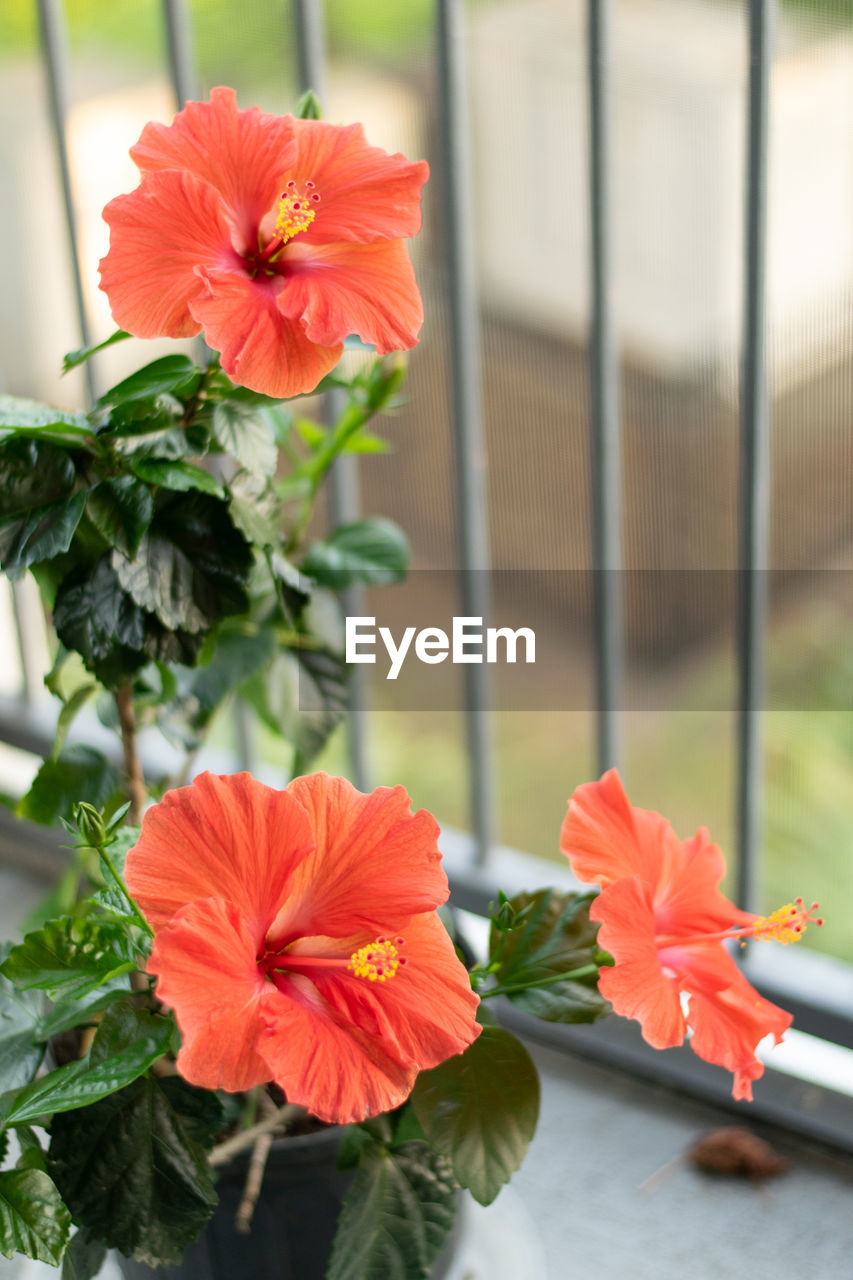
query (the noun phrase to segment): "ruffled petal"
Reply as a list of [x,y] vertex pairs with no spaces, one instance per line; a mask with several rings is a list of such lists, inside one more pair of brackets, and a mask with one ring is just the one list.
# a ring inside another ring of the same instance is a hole
[[222,369],[237,383],[275,398],[288,398],[313,391],[322,378],[338,363],[343,350],[342,344],[317,345],[307,337],[302,326],[285,316],[277,303],[286,282],[279,276],[250,278],[244,274],[207,272],[203,276],[204,292],[193,301],[193,314],[203,327],[209,345],[220,352]]
[[370,244],[339,243],[310,245],[300,237],[284,249],[283,263],[286,269],[286,288],[278,295],[278,305],[287,317],[299,321],[310,341],[327,346],[341,343],[349,335],[356,334],[366,343],[374,345],[378,354],[414,347],[423,321],[423,306],[413,270],[403,241],[381,241]]
[[289,1101],[305,1106],[312,1114],[329,1123],[352,1123],[399,1106],[411,1091],[418,1071],[409,1063],[400,1060],[392,1045],[350,1022],[329,1006],[307,979],[296,978],[292,980],[293,997],[281,996],[275,1004],[266,1006],[266,1027],[258,1042],[258,1050],[267,1063],[267,1073],[280,1085]]
[[269,1080],[269,1067],[255,1047],[266,1025],[263,1014],[266,1007],[281,997],[259,971],[255,958],[255,943],[237,908],[219,899],[209,899],[188,905],[156,936],[148,963],[148,972],[157,976],[157,997],[174,1011],[184,1040],[176,1062],[180,1074],[190,1083],[204,1088],[242,1091]]
[[660,889],[655,901],[655,912],[658,932],[687,935],[712,932],[751,925],[757,917],[738,908],[721,893],[719,884],[725,872],[725,864],[719,848],[711,842],[708,832],[703,828],[689,841],[684,842],[680,855],[669,879]]
[[314,971],[310,976],[320,994],[339,1015],[389,1046],[400,1060],[412,1063],[419,1070],[430,1068],[463,1051],[481,1032],[475,1017],[479,999],[472,989],[467,970],[457,957],[452,942],[435,912],[414,917],[405,925],[398,951],[406,960],[393,977],[383,982],[365,980],[345,971]]
[[234,231],[236,247],[242,252],[257,250],[257,232],[263,217],[276,205],[284,176],[296,163],[297,147],[292,118],[270,115],[257,108],[238,110],[234,89],[220,87],[212,89],[209,102],[189,102],[168,126],[154,122],[147,124],[130,155],[143,173],[161,170],[185,170],[213,186],[221,197]]
[[432,910],[446,900],[449,890],[437,843],[439,827],[432,815],[422,809],[413,815],[405,788],[379,788],[364,796],[346,780],[319,773],[293,780],[286,791],[309,813],[315,848],[294,870],[289,885],[289,897],[269,933],[271,944],[314,934],[345,937],[362,930],[371,937],[400,930],[410,916]]
[[204,772],[189,786],[171,790],[144,814],[139,842],[128,852],[125,872],[128,886],[156,931],[189,902],[219,896],[237,906],[257,948],[284,900],[292,874],[314,845],[307,813],[292,792],[270,789],[247,773],[221,777]]
[[167,172],[149,175],[134,192],[114,198],[106,207],[103,214],[111,229],[109,253],[100,261],[101,288],[107,293],[113,317],[120,326],[139,337],[186,337],[198,333],[201,326],[190,310],[190,303],[204,292],[204,286],[196,272],[197,267],[228,269],[240,262],[231,245],[230,232],[214,188],[187,173]]
[[410,162],[401,154],[390,154],[367,143],[361,123],[343,127],[321,121],[293,120],[298,148],[297,161],[286,177],[300,185],[312,180],[320,197],[314,223],[299,237],[301,241],[320,244],[338,240],[369,242],[379,239],[396,239],[414,236],[421,227],[421,189],[430,174],[426,161]]
[[644,1039],[655,1048],[668,1048],[682,1043],[687,1025],[681,1010],[678,978],[665,975],[654,941],[655,927],[650,885],[636,876],[632,876],[608,885],[590,906],[590,918],[601,923],[598,938],[599,945],[612,954],[616,966],[601,968],[598,989],[612,1005],[615,1013],[640,1021]]
[[772,1034],[778,1044],[792,1022],[792,1015],[762,997],[733,965],[734,973],[732,984],[723,991],[710,994],[691,988],[687,1020],[693,1031],[690,1043],[695,1052],[706,1061],[722,1066],[734,1073],[733,1096],[739,1100],[752,1101],[752,1082],[763,1074],[764,1068],[754,1053],[764,1036]]
[[653,888],[666,883],[673,867],[682,860],[681,845],[668,822],[657,813],[634,808],[630,805],[617,770],[611,769],[599,781],[578,786],[571,798],[561,833],[561,850],[569,859],[573,871],[580,880],[605,886],[629,876],[638,875]]

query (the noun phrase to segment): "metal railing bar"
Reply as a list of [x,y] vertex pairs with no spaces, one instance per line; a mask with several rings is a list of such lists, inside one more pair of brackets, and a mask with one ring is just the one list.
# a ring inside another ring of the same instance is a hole
[[171,83],[179,109],[183,108],[186,102],[197,95],[197,82],[194,46],[190,17],[185,0],[163,0],[163,10],[166,33],[166,44]]
[[[77,229],[68,152],[66,127],[68,103],[69,42],[63,0],[36,0],[51,125],[59,171],[63,207],[66,227],[75,306],[82,347],[92,343],[90,322],[83,287]],[[84,375],[90,400],[97,398],[97,384],[92,360],[85,363]]]
[[749,0],[749,58],[744,295],[740,414],[739,576],[738,658],[739,680],[737,787],[737,899],[744,909],[756,909],[758,895],[761,789],[762,782],[760,716],[764,672],[763,645],[767,613],[767,576],[769,545],[770,470],[769,419],[766,375],[766,316],[765,312],[769,94],[771,60],[773,0]]
[[[456,471],[456,486],[462,568],[461,593],[465,615],[488,619],[490,611],[488,572],[490,562],[486,486],[486,463],[481,396],[479,323],[474,264],[474,246],[471,131],[468,113],[464,3],[459,0],[437,0],[437,24],[441,151],[443,162],[443,195],[448,277],[450,390]],[[476,861],[484,864],[494,837],[494,768],[488,712],[488,677],[485,665],[465,665],[466,727],[469,756],[470,815],[476,842]]]
[[[321,0],[293,0],[293,13],[296,42],[297,73],[301,92],[313,91],[324,108],[327,88],[325,60],[325,44],[324,9]],[[367,734],[366,683],[362,667],[355,667],[350,673],[347,730],[348,754],[353,783],[361,790],[369,789]],[[337,458],[329,474],[329,511],[333,525],[358,520],[361,509],[357,459],[353,455]],[[352,589],[342,595],[342,605],[347,614],[364,613],[359,601],[364,594]],[[341,396],[333,390],[326,397],[326,417],[329,422],[335,421],[343,406]]]
[[622,521],[619,373],[612,305],[612,227],[610,189],[611,132],[609,79],[611,0],[588,0],[587,30],[589,125],[589,164],[591,236],[590,443],[593,580],[593,633],[595,649],[596,719],[596,757],[599,774],[619,762],[619,704],[622,687],[622,654],[623,646],[621,557]]

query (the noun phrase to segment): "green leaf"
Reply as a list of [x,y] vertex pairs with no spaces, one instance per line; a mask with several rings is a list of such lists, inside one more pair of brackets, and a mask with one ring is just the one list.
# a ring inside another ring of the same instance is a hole
[[322,585],[340,590],[355,583],[380,584],[395,582],[405,577],[410,555],[409,544],[403,532],[392,521],[382,518],[371,518],[338,527],[328,539],[311,545],[301,566],[302,570]]
[[146,1011],[134,1009],[129,1002],[119,1002],[109,1007],[101,1021],[88,1058],[62,1066],[16,1091],[7,1091],[0,1098],[0,1122],[5,1127],[35,1120],[53,1114],[84,1108],[122,1089],[136,1079],[169,1050],[174,1024],[168,1019],[155,1017]]
[[241,692],[265,724],[275,733],[294,744],[300,772],[315,758],[348,710],[348,669],[340,654],[326,648],[316,649],[301,648],[277,653],[270,665],[258,671],[241,686]]
[[135,968],[134,949],[119,926],[114,921],[102,921],[90,916],[67,916],[62,919],[50,921],[38,930],[27,934],[21,943],[16,945],[0,966],[0,972],[22,990],[41,989],[55,999],[67,1001],[83,999],[108,981]]
[[67,551],[81,518],[86,500],[86,490],[81,490],[70,497],[48,505],[31,509],[22,516],[14,516],[0,524],[0,564],[7,574],[14,576],[33,563],[50,559]]
[[106,1257],[106,1247],[91,1238],[85,1228],[80,1228],[73,1236],[62,1260],[62,1271],[60,1280],[94,1280],[100,1272]]
[[135,556],[142,536],[150,524],[154,513],[154,503],[151,493],[146,484],[132,476],[125,475],[100,482],[89,493],[86,511],[89,518],[110,546],[117,548],[123,555],[131,559]]
[[81,744],[75,744],[62,750],[58,758],[46,760],[39,770],[30,788],[18,805],[18,815],[45,826],[57,825],[60,819],[71,820],[74,804],[82,800],[102,808],[115,801],[122,791],[118,769],[98,751]]
[[[45,1005],[44,997],[39,993],[20,992],[0,971],[0,1092],[21,1087],[30,1081],[38,1068],[43,1056],[43,1047],[38,1041],[37,1025]],[[0,957],[6,958],[11,949],[11,944],[1,944]]]
[[8,1259],[19,1253],[54,1266],[59,1266],[70,1231],[71,1218],[53,1182],[46,1173],[33,1169],[0,1172],[0,1250]]
[[65,1031],[81,1027],[96,1020],[96,1015],[101,1013],[113,1003],[121,999],[126,999],[131,990],[125,974],[103,982],[89,998],[74,998],[57,1003],[39,1020],[36,1031],[39,1039],[47,1040]]
[[123,589],[110,563],[110,553],[106,552],[95,564],[77,570],[65,578],[57,591],[53,612],[54,628],[65,647],[80,654],[87,668],[110,688],[125,682],[147,661],[143,653],[146,636],[146,620],[143,612]]
[[83,1224],[93,1238],[151,1265],[175,1262],[204,1226],[217,1199],[204,1150],[195,1137],[199,1134],[198,1092],[178,1079],[166,1082],[148,1076],[79,1113],[57,1117],[52,1124],[48,1165],[75,1219]]
[[63,704],[57,719],[57,724],[51,756],[52,760],[57,761],[63,749],[68,731],[76,716],[85,704],[96,691],[98,687],[95,682],[91,681],[77,688],[68,700]]
[[133,458],[130,464],[136,476],[150,484],[154,484],[167,489],[183,492],[195,490],[219,497],[223,496],[223,488],[214,477],[197,465],[181,460],[166,460],[151,458]]
[[10,435],[31,436],[33,440],[48,441],[66,445],[81,445],[85,447],[92,442],[92,428],[85,414],[64,412],[30,399],[16,397],[9,395],[0,395],[0,435]]
[[[591,1022],[609,1012],[609,1005],[597,991],[597,971],[584,978],[555,983],[559,975],[596,963],[598,949],[596,941],[598,926],[589,920],[589,907],[595,895],[570,893],[550,888],[531,893],[521,893],[508,900],[506,907],[517,923],[505,933],[493,924],[490,936],[490,959],[497,984],[514,1004],[542,1020],[569,1023]],[[513,987],[529,989],[512,991]]]
[[99,400],[100,405],[116,405],[139,399],[147,399],[166,393],[180,393],[188,388],[191,380],[199,375],[190,358],[177,354],[163,357],[140,369],[108,390]]
[[274,432],[270,423],[255,407],[237,401],[225,400],[214,404],[212,416],[212,430],[214,438],[223,450],[238,461],[249,472],[263,476],[271,476],[276,468],[277,450]]
[[53,444],[26,439],[8,439],[0,442],[0,491],[3,497],[0,512],[4,521],[12,516],[61,501],[71,495],[75,482],[75,469],[72,459],[65,450]]
[[418,1076],[411,1100],[429,1143],[450,1160],[456,1178],[482,1204],[490,1204],[521,1163],[536,1129],[539,1111],[539,1081],[537,1071],[525,1047],[507,1031],[498,1027],[484,1027],[478,1039],[459,1055]]
[[326,1280],[428,1280],[433,1264],[451,1228],[455,1214],[456,1185],[445,1160],[424,1142],[409,1142],[392,1151],[376,1143],[367,1148],[343,1203]]
[[84,363],[93,355],[131,336],[129,333],[119,329],[102,342],[67,353],[64,357],[63,362],[62,373],[64,374]]

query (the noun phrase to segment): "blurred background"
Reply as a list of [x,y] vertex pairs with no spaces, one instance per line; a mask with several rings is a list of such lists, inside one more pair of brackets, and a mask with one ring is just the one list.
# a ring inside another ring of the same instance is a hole
[[[612,27],[613,304],[620,359],[627,680],[623,718],[623,775],[633,802],[666,813],[683,839],[704,824],[734,864],[737,690],[732,576],[737,564],[739,346],[741,339],[747,58],[745,4],[737,0],[614,0]],[[501,570],[555,570],[529,605],[539,644],[537,679],[555,682],[552,710],[496,710],[489,716],[496,766],[496,832],[501,844],[554,861],[567,796],[595,773],[593,658],[588,601],[575,572],[591,568],[588,374],[589,224],[585,6],[580,0],[477,0],[468,6],[468,68],[473,151],[472,181],[492,563]],[[783,0],[777,13],[771,92],[768,217],[768,368],[771,433],[771,616],[768,634],[759,892],[763,910],[802,894],[827,902],[825,929],[809,931],[804,946],[853,961],[853,823],[851,817],[853,662],[849,624],[853,586],[853,8],[851,0]],[[448,388],[448,307],[432,0],[327,0],[327,119],[363,121],[370,141],[432,162],[422,234],[412,247],[428,320],[411,359],[404,406],[380,428],[392,447],[359,463],[363,510],[396,518],[412,539],[415,569],[452,570],[458,565],[458,520]],[[81,345],[34,0],[2,0],[0,27],[0,390],[71,408],[86,403],[82,374],[59,378],[62,354]],[[169,120],[174,110],[160,6],[132,0],[66,0],[69,42],[68,145],[85,299],[95,340],[114,329],[96,271],[108,243],[100,209],[138,179],[126,152],[149,119]],[[298,96],[292,16],[281,0],[191,0],[194,55],[200,95],[221,82],[236,86],[241,106],[291,110]],[[386,710],[378,682],[368,700],[370,781],[405,783],[415,801],[459,829],[470,822],[463,712]],[[48,655],[29,649],[23,672],[14,653],[0,670],[1,693],[15,697],[24,674],[36,699]],[[102,376],[111,380],[174,345],[128,343],[105,354]],[[23,787],[36,762],[9,753],[4,792]],[[254,752],[276,766],[280,748],[250,723]],[[321,764],[341,768],[345,747],[339,735]],[[640,570],[685,571],[658,574],[651,609]],[[12,637],[16,620],[4,594],[0,626]],[[38,609],[25,591],[17,590],[19,610]]]

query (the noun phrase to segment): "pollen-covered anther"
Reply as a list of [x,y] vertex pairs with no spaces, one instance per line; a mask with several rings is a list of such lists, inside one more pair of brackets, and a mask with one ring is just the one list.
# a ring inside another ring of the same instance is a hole
[[313,182],[307,182],[301,187],[293,180],[289,180],[280,196],[275,226],[275,238],[283,244],[308,228],[316,217],[316,208],[321,200]]
[[[399,968],[407,963],[406,958],[399,955],[398,946],[381,936],[373,942],[362,947],[352,954],[348,968],[357,977],[365,978],[372,982],[383,982],[395,976]],[[404,939],[398,937],[395,942],[400,945],[404,945]]]
[[801,940],[809,923],[821,926],[824,919],[814,916],[819,904],[814,901],[806,911],[803,898],[797,897],[794,902],[783,905],[768,916],[757,918],[752,927],[753,936],[760,940],[772,940],[787,944]]

